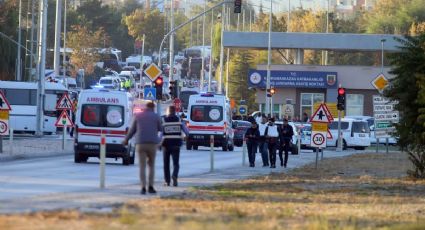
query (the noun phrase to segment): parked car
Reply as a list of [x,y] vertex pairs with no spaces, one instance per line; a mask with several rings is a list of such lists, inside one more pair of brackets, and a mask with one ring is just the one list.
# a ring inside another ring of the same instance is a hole
[[[360,150],[364,150],[365,148],[370,146],[370,130],[368,122],[360,120],[349,118],[342,118],[341,121],[342,145],[343,149],[347,149],[349,147]],[[338,121],[336,120],[329,125],[330,132],[333,138],[331,139],[327,139],[327,146],[337,146],[338,142]]]
[[247,130],[251,127],[251,123],[247,121],[237,120],[233,120],[232,124],[234,132],[234,137],[233,142],[234,140],[234,145],[240,147],[243,145],[243,138]]
[[110,89],[116,89],[114,90],[120,89],[120,79],[116,77],[108,76],[100,78],[98,85],[102,86],[103,88]]

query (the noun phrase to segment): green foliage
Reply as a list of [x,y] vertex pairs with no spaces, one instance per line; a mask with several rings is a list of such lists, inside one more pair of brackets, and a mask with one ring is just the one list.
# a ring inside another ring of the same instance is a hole
[[[11,80],[15,78],[15,64],[16,56],[17,52],[16,45],[0,35],[0,80]],[[10,37],[14,40],[16,40],[16,30],[18,23],[18,17],[16,9],[17,7],[17,0],[8,0],[7,1],[0,3],[0,31]]]
[[417,37],[405,36],[405,39],[397,39],[401,44],[401,52],[390,56],[392,68],[391,73],[397,76],[390,80],[389,86],[384,94],[391,99],[399,102],[396,108],[401,114],[399,123],[397,126],[397,133],[399,136],[399,144],[408,150],[409,155],[416,167],[417,172],[414,175],[425,178],[425,158],[423,149],[425,149],[425,32]]

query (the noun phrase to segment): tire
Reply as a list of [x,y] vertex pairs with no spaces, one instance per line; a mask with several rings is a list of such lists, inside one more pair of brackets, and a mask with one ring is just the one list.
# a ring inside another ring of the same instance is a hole
[[87,162],[88,158],[89,157],[82,156],[81,153],[77,152],[75,152],[74,155],[74,162],[77,163],[83,163]]
[[225,141],[225,142],[222,146],[222,151],[228,151],[228,146],[229,148],[227,141]]
[[229,146],[228,149],[230,151],[234,151],[234,145],[233,144]]
[[194,145],[193,148],[193,150],[198,150],[198,146],[196,145]]
[[361,147],[354,147],[355,150],[364,150],[367,148],[363,146]]
[[291,154],[294,155],[298,155],[299,154],[298,150],[298,146],[293,144],[291,144]]
[[186,144],[186,149],[189,150],[193,149],[192,148],[192,146],[190,142],[188,140]]
[[135,159],[135,153],[136,155],[135,151],[135,147],[131,146],[130,145],[129,152],[129,161],[130,165],[134,165]]

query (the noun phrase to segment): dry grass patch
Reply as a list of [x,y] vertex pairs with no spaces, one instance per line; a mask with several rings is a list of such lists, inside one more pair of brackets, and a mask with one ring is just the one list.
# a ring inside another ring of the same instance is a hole
[[84,214],[74,211],[46,212],[20,216],[0,216],[0,229],[165,229],[325,229],[425,229],[425,181],[416,181],[406,178],[406,171],[412,166],[405,155],[400,153],[389,154],[366,154],[322,161],[319,170],[314,169],[312,165],[293,170],[286,174],[273,174],[206,188],[199,188],[178,196],[162,199],[135,201],[129,203],[109,214]]

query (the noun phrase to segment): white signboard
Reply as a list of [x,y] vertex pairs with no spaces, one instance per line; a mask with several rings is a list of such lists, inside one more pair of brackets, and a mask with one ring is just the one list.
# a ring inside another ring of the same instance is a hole
[[9,120],[7,119],[0,119],[0,135],[2,136],[9,135]]
[[324,132],[312,131],[311,136],[311,147],[324,148],[326,147],[327,132]]
[[394,123],[399,123],[399,112],[395,110],[395,106],[398,102],[393,102],[382,96],[375,95],[373,98],[374,117],[375,121],[375,137],[380,138],[384,138],[391,137],[391,133],[395,131]]

